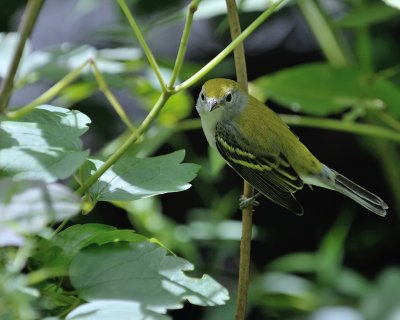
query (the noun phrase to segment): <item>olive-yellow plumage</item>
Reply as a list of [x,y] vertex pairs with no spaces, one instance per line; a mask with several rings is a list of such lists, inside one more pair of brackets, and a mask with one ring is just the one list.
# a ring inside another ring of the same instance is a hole
[[303,208],[297,201],[293,194],[302,188],[304,184],[314,185],[335,190],[349,197],[371,211],[385,217],[388,206],[382,199],[361,187],[320,162],[299,140],[277,114],[257,99],[243,91],[235,81],[227,79],[213,79],[206,82],[203,86],[196,104],[196,108],[200,116],[204,132],[210,145],[218,150],[221,155],[233,169],[263,195],[299,215],[303,214]]

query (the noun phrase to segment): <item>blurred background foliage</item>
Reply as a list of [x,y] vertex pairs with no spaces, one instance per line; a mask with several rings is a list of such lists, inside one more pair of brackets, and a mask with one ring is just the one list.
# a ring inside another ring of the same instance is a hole
[[[377,0],[303,0],[291,2],[275,14],[245,41],[245,46],[251,90],[278,112],[302,117],[287,117],[294,131],[319,159],[385,199],[390,208],[388,217],[381,219],[336,193],[318,189],[300,191],[298,197],[305,207],[305,215],[300,218],[264,199],[255,211],[249,319],[374,320],[400,320],[400,254],[396,246],[400,241],[400,156],[398,147],[400,124],[398,120],[400,113],[400,11]],[[199,273],[209,273],[230,289],[231,299],[226,306],[203,309],[192,305],[172,313],[173,319],[233,319],[241,218],[236,207],[243,183],[208,146],[199,125],[194,106],[201,83],[171,98],[155,123],[139,143],[131,148],[132,154],[143,157],[186,149],[186,161],[202,165],[191,190],[128,202],[99,202],[91,213],[74,219],[73,223],[99,222],[122,228],[131,227],[146,236],[156,238],[168,248],[193,263]],[[11,100],[12,107],[25,105],[86,60],[94,57],[107,83],[135,125],[140,124],[161,93],[158,83],[116,2],[111,0],[53,0],[45,2],[26,51],[17,78],[17,89]],[[104,97],[91,70],[86,68],[79,80],[68,86],[51,104],[79,109],[91,118],[90,130],[83,137],[85,147],[101,156],[111,155],[125,134],[125,127]],[[131,0],[130,6],[167,79],[172,70],[182,30],[187,2],[175,0],[161,1]],[[180,80],[186,79],[222,50],[230,41],[224,0],[203,0],[196,15]],[[26,1],[5,1],[0,12],[0,77],[4,76],[16,38],[14,33]],[[265,8],[265,0],[240,0],[239,5],[243,29]],[[206,76],[234,78],[233,59],[229,57]],[[341,132],[343,127],[355,128],[360,123],[375,125],[365,136]],[[384,138],[374,131],[376,127],[391,130]],[[327,131],[326,119],[339,120]],[[316,24],[321,18],[327,25]],[[311,125],[306,121],[312,115]]]

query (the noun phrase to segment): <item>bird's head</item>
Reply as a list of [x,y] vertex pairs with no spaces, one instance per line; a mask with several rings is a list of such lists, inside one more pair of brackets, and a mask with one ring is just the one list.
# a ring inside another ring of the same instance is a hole
[[227,79],[217,78],[205,82],[200,93],[197,101],[196,108],[200,115],[201,116],[207,114],[213,114],[217,117],[231,119],[242,112],[248,100],[246,93],[242,90],[237,82]]

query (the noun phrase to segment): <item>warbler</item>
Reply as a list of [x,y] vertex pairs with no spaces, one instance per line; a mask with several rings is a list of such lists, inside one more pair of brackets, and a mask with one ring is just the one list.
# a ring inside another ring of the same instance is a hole
[[240,204],[241,208],[251,205],[256,204],[255,198],[261,194],[280,205],[299,215],[303,215],[303,206],[294,198],[294,193],[302,188],[306,184],[334,190],[345,195],[374,213],[384,217],[389,206],[378,196],[368,191],[319,161],[307,148],[275,112],[254,97],[242,90],[237,82],[227,79],[217,78],[205,82],[198,97],[196,108],[200,116],[203,130],[210,146],[217,149],[219,153],[225,160],[240,176],[251,184],[258,192],[253,198],[242,198]]

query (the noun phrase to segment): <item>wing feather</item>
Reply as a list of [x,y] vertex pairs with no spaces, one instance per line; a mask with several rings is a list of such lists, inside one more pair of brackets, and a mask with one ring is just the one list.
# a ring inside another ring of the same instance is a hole
[[215,138],[217,149],[222,156],[241,177],[246,180],[265,196],[271,200],[279,204],[300,215],[303,213],[303,209],[293,195],[296,191],[302,189],[303,182],[295,171],[291,166],[286,157],[281,153],[274,155],[262,153],[262,150],[257,150],[251,146],[251,142],[247,141],[242,141],[238,142],[237,140],[240,135],[231,133],[236,128],[231,128],[228,131],[225,123],[219,122],[216,127]]

